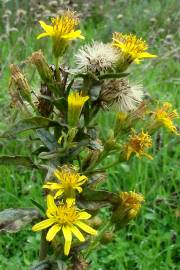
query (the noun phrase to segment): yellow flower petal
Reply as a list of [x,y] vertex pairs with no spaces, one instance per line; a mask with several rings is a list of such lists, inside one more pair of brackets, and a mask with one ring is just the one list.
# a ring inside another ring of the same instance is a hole
[[140,53],[138,57],[139,58],[157,58],[157,55],[154,55],[147,52],[143,52],[145,53]]
[[69,33],[62,36],[62,38],[72,40],[77,38],[84,39],[84,36],[81,35],[81,31],[79,30],[75,31]]
[[97,231],[92,228],[86,224],[78,220],[79,221],[74,222],[75,226],[76,225],[86,232],[93,235],[97,235]]
[[57,224],[55,224],[55,225],[51,227],[48,231],[47,235],[46,236],[46,240],[48,241],[52,241],[56,234],[60,231],[61,228],[62,227]]
[[46,189],[54,190],[58,189],[63,188],[62,184],[55,183],[51,182],[47,182],[47,183],[43,185],[43,188],[48,188]]
[[61,176],[62,176],[60,171],[56,169],[54,172],[54,175],[60,180],[61,180]]
[[40,222],[34,225],[32,228],[33,231],[39,231],[47,228],[53,224],[55,223],[55,219],[47,219],[45,220]]
[[39,21],[39,22],[41,26],[49,36],[52,36],[54,32],[53,27],[49,25],[48,25],[44,22],[43,21]]
[[65,241],[64,250],[64,254],[68,256],[70,250],[72,239],[72,235],[71,230],[69,226],[63,226],[62,229]]
[[90,214],[84,211],[82,212],[80,212],[79,215],[79,219],[88,219],[92,216]]
[[78,228],[72,225],[71,228],[72,233],[76,236],[79,241],[84,242],[85,240],[84,236],[82,234]]
[[53,211],[51,212],[56,212],[57,211],[57,207],[54,201],[54,199],[52,195],[48,195],[47,198],[47,204],[48,210]]
[[79,193],[81,193],[83,189],[80,187],[76,186],[76,190],[77,189]]
[[64,193],[64,189],[61,189],[57,191],[54,197],[56,199],[58,197],[59,197]]
[[37,38],[38,39],[48,36],[50,35],[47,33],[42,33],[38,35]]
[[87,181],[88,178],[85,176],[83,175],[79,177],[78,182],[81,182],[81,184]]
[[66,202],[69,208],[70,207],[75,203],[75,198],[68,198],[67,197]]
[[124,49],[124,44],[116,39],[114,37],[113,40],[115,43],[112,45],[116,46],[120,47],[118,48]]

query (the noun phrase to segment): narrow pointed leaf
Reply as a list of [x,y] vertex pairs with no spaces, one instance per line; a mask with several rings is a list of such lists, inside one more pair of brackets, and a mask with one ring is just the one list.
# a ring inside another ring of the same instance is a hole
[[118,195],[115,193],[104,190],[98,190],[88,189],[84,189],[82,194],[80,195],[82,196],[84,200],[88,201],[101,202],[108,202],[113,204],[117,202],[118,200]]
[[59,123],[50,119],[43,117],[32,117],[30,118],[29,118],[21,120],[17,123],[12,126],[6,131],[2,134],[0,136],[1,138],[12,137],[19,133],[33,129],[46,128],[53,126],[57,126],[60,125]]
[[30,158],[26,156],[17,155],[15,156],[3,155],[1,156],[0,157],[0,165],[14,165],[18,166],[16,165],[32,168],[37,168],[37,167]]
[[0,212],[0,232],[7,232],[14,233],[20,230],[26,225],[32,222],[32,220],[36,219],[40,217],[39,211],[33,208],[16,208],[18,209],[8,208],[10,209],[6,209]]

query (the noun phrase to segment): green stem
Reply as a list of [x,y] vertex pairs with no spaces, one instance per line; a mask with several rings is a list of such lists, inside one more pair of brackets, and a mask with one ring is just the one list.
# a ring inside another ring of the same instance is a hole
[[59,82],[61,82],[61,80],[59,68],[59,58],[57,57],[55,58],[55,62],[56,76],[56,80]]
[[92,251],[100,244],[100,240],[102,237],[105,231],[110,228],[111,223],[109,220],[107,223],[98,234],[98,236],[93,240],[95,241],[92,241],[86,252],[85,257],[86,258],[88,257],[91,252]]
[[93,171],[94,168],[97,167],[100,162],[104,159],[105,159],[108,154],[108,151],[104,150],[106,151],[102,152],[95,164],[89,166],[88,169],[84,172],[82,173],[86,173],[85,174]]
[[41,261],[45,259],[47,254],[47,248],[48,242],[47,244],[46,238],[47,230],[43,230],[41,234],[41,240],[39,254],[39,260]]
[[91,170],[93,169],[85,171],[84,174],[95,173],[96,172],[97,173],[102,171],[106,171],[105,170],[110,168],[120,163],[121,161],[122,160],[118,159],[117,160],[113,162],[108,165],[95,170]]

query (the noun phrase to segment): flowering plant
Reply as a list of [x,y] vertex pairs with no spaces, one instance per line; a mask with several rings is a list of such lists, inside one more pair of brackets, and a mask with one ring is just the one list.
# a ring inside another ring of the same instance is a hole
[[[158,103],[157,108],[153,109],[154,104],[149,99],[145,99],[145,94],[142,85],[129,82],[127,70],[131,64],[139,64],[144,58],[156,58],[156,55],[147,52],[148,47],[146,42],[132,34],[113,33],[112,42],[107,44],[97,42],[81,47],[75,56],[76,69],[72,69],[62,64],[64,58],[72,44],[73,40],[85,38],[78,29],[79,19],[74,11],[65,11],[63,15],[52,19],[51,26],[40,20],[40,24],[45,32],[39,35],[37,39],[50,37],[52,41],[52,51],[55,61],[55,65],[49,65],[42,51],[34,52],[26,62],[30,65],[34,65],[40,77],[40,90],[38,95],[33,92],[29,83],[19,66],[14,64],[10,65],[11,76],[9,90],[12,100],[12,105],[19,110],[21,119],[1,135],[2,138],[16,137],[19,133],[32,130],[34,139],[33,146],[37,149],[31,153],[31,157],[17,156],[2,156],[3,163],[25,166],[41,171],[46,174],[42,188],[47,207],[40,205],[37,201],[33,201],[36,208],[20,209],[7,209],[3,211],[4,220],[0,222],[4,231],[12,232],[20,230],[24,225],[35,219],[40,219],[32,228],[33,232],[42,231],[39,256],[40,260],[44,262],[41,269],[86,269],[90,266],[86,259],[89,254],[99,243],[103,244],[103,240],[107,231],[112,232],[109,241],[113,240],[113,235],[137,216],[144,198],[141,194],[131,191],[118,191],[113,193],[101,187],[101,183],[106,181],[107,169],[122,162],[127,162],[134,157],[139,159],[143,157],[152,160],[154,156],[150,153],[153,143],[152,135],[162,126],[178,136],[178,131],[173,121],[178,115],[177,111],[172,109],[172,105],[166,102],[162,106]],[[103,138],[99,135],[98,122],[98,116],[103,110],[108,112],[111,108],[115,113],[114,125],[109,126],[109,133]],[[103,227],[100,216],[102,207],[110,209],[110,213]],[[107,157],[112,157],[112,163],[104,163]]]

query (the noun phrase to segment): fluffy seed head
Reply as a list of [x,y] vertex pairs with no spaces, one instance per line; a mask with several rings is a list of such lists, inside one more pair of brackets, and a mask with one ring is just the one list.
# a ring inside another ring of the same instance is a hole
[[79,69],[86,73],[89,72],[96,74],[102,73],[110,69],[112,69],[114,64],[116,63],[118,55],[115,49],[109,44],[105,44],[101,42],[95,42],[91,45],[86,45],[80,49],[78,53],[76,55],[76,61]]
[[136,109],[137,105],[142,102],[143,95],[144,95],[142,87],[140,84],[135,85],[131,85],[126,79],[118,79],[116,80],[111,80],[105,81],[102,87],[100,96],[100,100],[107,105],[111,105],[115,104],[116,108],[117,107],[118,111],[127,112],[131,111],[135,109]]

